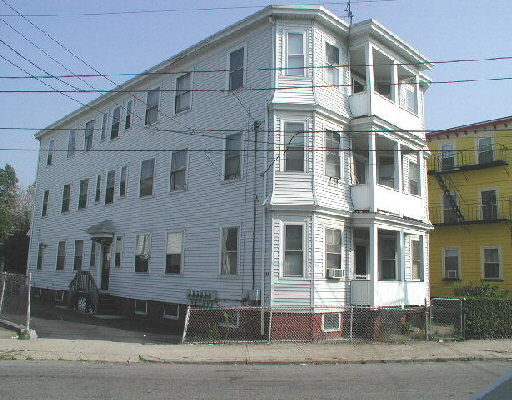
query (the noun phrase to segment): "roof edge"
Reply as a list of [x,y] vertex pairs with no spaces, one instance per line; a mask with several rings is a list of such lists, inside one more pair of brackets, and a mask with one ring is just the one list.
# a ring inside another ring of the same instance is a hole
[[458,126],[451,128],[446,129],[432,132],[427,134],[427,139],[447,135],[484,128],[491,125],[504,124],[508,124],[508,123],[512,124],[512,116],[507,116],[505,117],[499,118],[491,120],[487,120],[471,124]]

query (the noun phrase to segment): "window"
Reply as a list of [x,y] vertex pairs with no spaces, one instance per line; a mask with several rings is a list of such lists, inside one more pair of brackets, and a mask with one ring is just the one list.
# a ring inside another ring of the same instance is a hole
[[66,242],[64,241],[59,241],[58,244],[57,261],[56,266],[56,270],[64,270],[65,264],[65,254]]
[[409,193],[413,195],[420,195],[420,174],[419,167],[417,163],[412,161],[409,161]]
[[224,175],[224,179],[227,180],[239,178],[241,175],[241,158],[242,138],[242,134],[238,133],[226,137],[226,150],[225,154]]
[[331,131],[326,131],[326,151],[325,155],[326,157],[325,161],[326,165],[325,170],[327,176],[336,178],[340,178],[341,174],[340,142],[341,138],[339,133]]
[[493,141],[491,137],[485,138],[478,138],[478,163],[480,164],[489,163],[494,161],[493,145]]
[[47,216],[48,214],[49,196],[49,190],[45,190],[43,196],[43,202],[42,207],[41,216]]
[[93,267],[96,265],[96,257],[97,247],[96,249],[97,244],[95,240],[92,240],[91,243],[90,262],[90,266]]
[[107,123],[108,117],[108,113],[104,113],[102,119],[101,137],[101,140],[104,140],[106,137]]
[[284,167],[285,171],[293,171],[304,172],[304,123],[285,123],[284,138],[285,151],[284,156]]
[[173,191],[182,190],[186,190],[187,170],[187,160],[188,150],[181,150],[172,153],[171,160],[170,183],[170,190]]
[[423,252],[422,239],[421,237],[417,240],[411,240],[411,280],[423,280]]
[[65,184],[63,190],[62,202],[61,211],[62,213],[67,212],[69,211],[70,207],[70,199],[71,185],[69,184]]
[[53,155],[54,149],[55,143],[54,145],[54,140],[50,140],[49,143],[48,148],[47,159],[47,163],[46,163],[48,166],[53,165]]
[[288,33],[287,37],[288,41],[287,66],[286,75],[291,76],[304,76],[305,57],[304,56],[304,42],[302,33]]
[[229,90],[235,90],[240,88],[244,86],[244,49],[243,47],[230,53],[230,58],[229,81]]
[[455,148],[453,143],[448,143],[450,144],[445,144],[441,146],[441,169],[444,170],[449,170],[454,169],[455,165]]
[[392,188],[395,188],[395,165],[394,156],[379,155],[377,160],[378,164],[378,174],[379,184],[385,186]]
[[238,239],[239,227],[223,227],[222,230],[222,245],[221,268],[221,275],[236,275],[238,272],[238,259],[239,237]]
[[164,304],[164,318],[173,319],[179,319],[179,304]]
[[339,331],[341,327],[340,324],[340,313],[325,313],[327,314],[323,314],[323,325],[322,327],[323,331]]
[[397,235],[396,233],[379,233],[379,270],[379,280],[396,280],[396,263]]
[[339,85],[339,73],[340,55],[339,50],[336,46],[326,43],[326,63],[327,67],[325,70],[325,80],[328,84],[335,85]]
[[444,261],[445,275],[445,279],[460,279],[459,254],[459,250],[454,248],[449,249],[444,249]]
[[140,196],[148,196],[153,194],[154,173],[155,159],[143,160],[141,164],[140,185]]
[[67,158],[68,158],[72,157],[75,153],[76,149],[76,131],[74,130],[70,130],[68,140]]
[[405,87],[405,106],[407,110],[415,114],[418,112],[417,107],[417,105],[416,84],[407,84]]
[[120,107],[116,107],[113,111],[111,125],[110,140],[117,138],[119,135],[120,126],[121,114],[121,109]]
[[365,91],[365,84],[364,80],[354,76],[352,78],[352,94],[360,93]]
[[125,197],[127,193],[127,166],[123,166],[121,169],[120,179],[119,186],[119,196],[121,197]]
[[98,175],[97,178],[95,194],[95,202],[99,202],[101,198],[101,184],[102,179],[101,175]]
[[173,232],[167,234],[166,261],[166,274],[179,274],[182,272],[183,250],[183,232]]
[[115,246],[115,250],[114,263],[115,267],[120,268],[121,266],[122,258],[123,244],[123,240],[121,236],[116,236]]
[[80,180],[79,190],[79,194],[78,209],[85,209],[87,206],[88,190],[88,186],[89,180],[87,179],[82,179],[84,180]]
[[160,86],[155,89],[147,92],[146,110],[145,119],[145,125],[149,125],[156,122],[158,119],[158,112],[160,96]]
[[106,183],[105,200],[105,204],[108,204],[113,203],[114,199],[115,183],[115,170],[110,170],[112,171],[108,171],[107,176]]
[[147,315],[147,301],[143,300],[135,300],[135,306],[134,304],[135,310],[135,314],[143,315]]
[[148,271],[151,247],[151,239],[150,234],[140,234],[142,235],[137,235],[135,257],[135,272],[147,273]]
[[284,234],[284,261],[283,276],[288,277],[303,277],[303,272],[304,259],[303,252],[303,225],[285,225]]
[[458,221],[457,213],[456,209],[458,201],[458,197],[456,193],[452,193],[449,195],[443,195],[443,222],[446,224],[450,224],[457,223]]
[[74,245],[74,270],[80,270],[82,269],[83,257],[83,240],[75,240]]
[[496,190],[486,190],[481,192],[481,210],[483,220],[496,220],[498,217],[498,210],[497,205]]
[[186,74],[181,76],[177,78],[176,83],[175,106],[175,112],[176,114],[191,108],[191,91],[190,93],[191,85],[191,77],[190,72]]
[[85,149],[86,151],[90,151],[93,147],[94,129],[95,120],[92,120],[88,122],[87,122],[85,126]]
[[133,102],[134,101],[130,100],[127,102],[126,109],[125,124],[124,129],[126,130],[130,128],[131,128],[132,110],[133,106]]
[[337,229],[332,229],[328,228],[325,230],[326,250],[326,268],[341,269],[342,267],[342,241],[341,230]]
[[37,270],[41,270],[43,265],[44,259],[44,250],[46,247],[47,246],[43,243],[39,243],[38,250],[37,263],[37,267],[36,265]]
[[500,262],[499,249],[495,247],[491,248],[483,248],[484,256],[484,279],[501,279],[500,266]]

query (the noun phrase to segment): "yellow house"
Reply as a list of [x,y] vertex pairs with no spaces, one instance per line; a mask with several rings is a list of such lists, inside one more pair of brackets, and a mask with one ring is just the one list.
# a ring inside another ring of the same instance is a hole
[[512,157],[512,116],[481,122],[432,133],[427,136],[432,154],[428,166],[429,208],[431,221],[435,228],[430,235],[430,274],[431,296],[453,296],[453,286],[463,281],[478,282],[482,280],[492,283],[512,292],[512,170],[509,164]]

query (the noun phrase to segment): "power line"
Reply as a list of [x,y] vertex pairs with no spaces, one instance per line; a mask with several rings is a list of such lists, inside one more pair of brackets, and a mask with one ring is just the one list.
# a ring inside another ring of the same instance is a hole
[[[216,69],[204,69],[182,70],[163,72],[122,73],[100,74],[102,73],[93,74],[42,75],[28,76],[0,76],[0,79],[33,79],[38,78],[42,79],[65,78],[103,78],[111,76],[149,76],[172,75],[181,75],[189,73],[227,73],[232,70],[225,68],[220,68]],[[347,68],[351,67],[386,66],[396,65],[399,66],[414,66],[428,64],[443,64],[460,63],[477,62],[500,61],[512,60],[512,56],[500,56],[498,57],[493,57],[477,59],[457,59],[433,61],[415,62],[393,63],[354,64],[320,65],[310,65],[303,68],[308,69]],[[243,67],[247,71],[285,71],[289,69],[297,69],[292,67],[263,67],[259,68]]]

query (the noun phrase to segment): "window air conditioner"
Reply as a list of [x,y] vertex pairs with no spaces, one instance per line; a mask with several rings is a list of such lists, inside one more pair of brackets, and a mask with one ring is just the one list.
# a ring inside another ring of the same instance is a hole
[[329,268],[327,270],[327,278],[330,279],[341,279],[345,278],[345,271],[341,269]]

